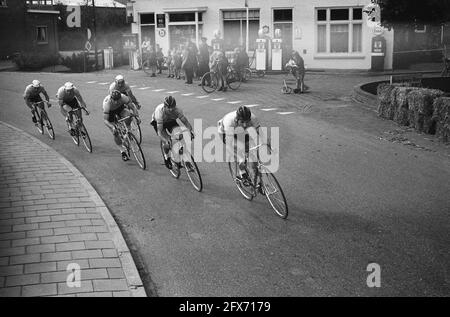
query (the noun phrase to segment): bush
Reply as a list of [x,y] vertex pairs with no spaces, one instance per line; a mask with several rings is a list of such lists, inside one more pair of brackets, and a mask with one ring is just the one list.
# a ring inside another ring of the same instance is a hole
[[21,52],[12,58],[14,62],[20,70],[39,70],[45,67],[51,66],[59,64],[60,59],[60,55],[58,54],[39,53],[33,52]]
[[62,63],[63,65],[67,67],[73,72],[82,72],[86,71],[86,72],[95,70],[94,69],[94,67],[95,61],[91,59],[88,59],[84,53],[79,53],[77,54],[73,53],[71,57],[67,57],[63,58]]

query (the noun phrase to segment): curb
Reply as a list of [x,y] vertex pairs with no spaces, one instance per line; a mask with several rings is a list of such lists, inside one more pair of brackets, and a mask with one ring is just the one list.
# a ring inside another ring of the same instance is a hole
[[365,91],[361,88],[362,86],[367,84],[368,83],[363,83],[355,86],[354,86],[351,97],[355,101],[363,105],[367,106],[368,109],[372,110],[376,110],[378,101],[377,96],[372,94]]
[[117,224],[102,199],[93,187],[80,171],[71,163],[54,149],[28,133],[7,123],[0,121],[1,124],[22,134],[47,150],[54,153],[61,162],[77,177],[81,184],[89,194],[89,196],[95,204],[97,209],[102,216],[112,236],[113,242],[117,249],[122,266],[127,282],[132,297],[147,297],[144,287],[136,266],[129,249]]

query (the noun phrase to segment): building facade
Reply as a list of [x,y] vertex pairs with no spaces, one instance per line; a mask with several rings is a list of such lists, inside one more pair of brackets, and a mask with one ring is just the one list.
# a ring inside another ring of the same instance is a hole
[[32,51],[45,54],[50,53],[57,53],[59,49],[58,45],[57,22],[59,11],[55,10],[53,0],[0,0],[0,35],[1,39],[0,52],[0,57],[5,57],[20,51]]
[[197,0],[184,1],[174,0],[134,0],[129,3],[129,15],[132,14],[132,33],[138,34],[140,44],[145,37],[149,37],[151,42],[160,46],[166,55],[169,49],[177,47],[189,37],[197,45],[202,37],[206,37],[210,46],[216,30],[220,30],[224,51],[229,51],[240,45],[248,47],[250,56],[256,50],[259,29],[266,31],[264,36],[267,40],[266,51],[270,60],[274,37],[281,33],[283,56],[283,64],[293,48],[303,56],[307,68],[328,69],[370,69],[372,65],[373,37],[383,37],[385,43],[383,69],[392,69],[392,49],[393,37],[392,32],[380,28],[376,30],[367,23],[367,17],[363,10],[370,0],[224,0],[217,1]]

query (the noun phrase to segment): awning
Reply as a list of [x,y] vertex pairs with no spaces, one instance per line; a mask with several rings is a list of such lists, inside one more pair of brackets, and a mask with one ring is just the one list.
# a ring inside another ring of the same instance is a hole
[[58,14],[61,12],[54,10],[44,10],[32,9],[28,9],[27,12],[30,13],[35,13],[52,14]]
[[207,11],[207,7],[194,7],[192,8],[163,8],[162,10],[166,13],[179,13],[196,12],[205,12]]

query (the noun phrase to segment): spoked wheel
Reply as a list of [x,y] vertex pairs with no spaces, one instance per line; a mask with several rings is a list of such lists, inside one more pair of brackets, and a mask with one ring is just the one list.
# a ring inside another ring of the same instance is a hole
[[[169,170],[169,171],[174,178],[178,179],[180,176],[180,167],[179,163],[175,162],[172,158],[173,157],[170,157],[172,164],[172,169]],[[164,154],[163,143],[161,140],[160,146],[163,159],[164,161]]]
[[83,123],[80,123],[79,125],[78,132],[79,130],[79,135],[81,138],[83,142],[85,149],[90,153],[92,153],[92,146],[90,138],[86,128],[85,127]]
[[244,198],[251,201],[255,195],[253,186],[250,184],[245,183],[237,178],[238,172],[239,171],[238,162],[229,162],[229,169],[233,180],[238,189]]
[[240,86],[242,82],[240,78],[238,73],[236,71],[232,71],[228,73],[226,77],[228,87],[233,90],[237,90]]
[[251,76],[251,70],[249,68],[245,68],[243,72],[243,77],[244,81],[246,81],[250,80]]
[[138,124],[137,119],[138,118],[134,117],[133,118],[130,125],[131,126],[131,130],[132,132],[139,144],[140,145],[142,141],[142,136],[141,131],[140,124]]
[[211,93],[215,91],[218,87],[218,82],[217,75],[213,72],[207,72],[202,76],[201,83],[202,89],[207,93]]
[[46,113],[42,113],[41,115],[42,121],[41,119],[43,126],[44,126],[46,131],[50,138],[54,140],[55,138],[55,133],[51,122]]
[[198,192],[202,192],[202,179],[197,165],[192,156],[192,155],[188,154],[183,156],[183,166],[185,169],[188,177],[190,181],[193,186]]
[[39,114],[38,110],[35,111],[35,115],[37,122],[35,123],[37,130],[40,132],[38,133],[44,134],[43,124],[42,119],[42,112]]
[[142,64],[142,68],[145,73],[149,75],[153,74],[152,73],[151,68],[149,64],[149,61],[144,61]]
[[146,163],[144,155],[140,145],[136,137],[131,133],[128,134],[129,142],[129,146],[133,155],[141,168],[145,170],[146,168]]
[[282,93],[286,94],[290,94],[294,91],[293,90],[292,88],[287,86],[283,86],[282,89]]
[[262,70],[258,70],[256,73],[259,78],[261,78],[265,76],[265,71]]
[[69,133],[71,136],[71,137],[75,144],[79,146],[79,134],[77,129],[73,129],[73,134],[74,135],[70,134],[70,129],[71,131],[72,127],[70,123],[66,121],[67,126],[69,131]]
[[264,194],[268,200],[273,209],[278,216],[284,219],[286,219],[288,215],[288,207],[287,202],[281,187],[278,182],[274,175],[267,170],[263,165],[261,168],[261,175],[262,187]]

